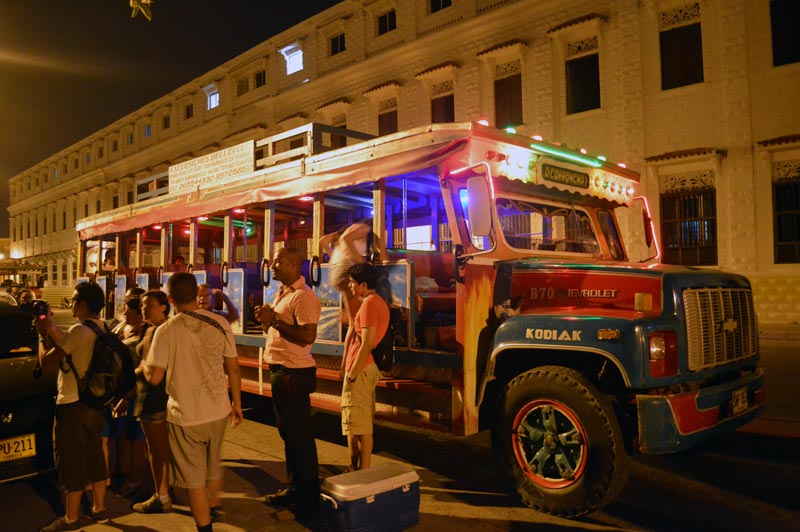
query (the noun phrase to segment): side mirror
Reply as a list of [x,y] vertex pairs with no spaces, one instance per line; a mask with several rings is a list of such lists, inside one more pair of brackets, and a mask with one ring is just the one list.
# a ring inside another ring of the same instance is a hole
[[491,221],[490,198],[488,185],[483,177],[476,176],[468,179],[467,184],[467,193],[468,191],[467,206],[471,233],[475,236],[482,237],[491,235]]

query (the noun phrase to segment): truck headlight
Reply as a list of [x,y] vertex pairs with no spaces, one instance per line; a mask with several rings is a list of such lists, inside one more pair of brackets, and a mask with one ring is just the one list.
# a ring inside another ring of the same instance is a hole
[[652,332],[649,337],[649,370],[651,377],[660,377],[674,375],[678,373],[678,358],[677,337],[676,333],[669,331]]

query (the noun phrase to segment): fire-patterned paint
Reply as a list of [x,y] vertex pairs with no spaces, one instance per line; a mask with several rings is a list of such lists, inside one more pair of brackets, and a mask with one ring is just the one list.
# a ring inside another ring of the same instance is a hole
[[459,383],[454,382],[453,421],[453,431],[460,434],[471,434],[478,431],[478,416],[475,395],[478,384],[476,380],[482,373],[480,355],[489,348],[486,339],[495,328],[491,325],[490,314],[493,304],[496,270],[491,262],[485,262],[477,259],[466,265],[465,283],[457,285],[457,295],[458,307],[464,309],[468,308],[471,312],[457,312],[456,339],[463,358],[463,372],[453,372],[463,381]]

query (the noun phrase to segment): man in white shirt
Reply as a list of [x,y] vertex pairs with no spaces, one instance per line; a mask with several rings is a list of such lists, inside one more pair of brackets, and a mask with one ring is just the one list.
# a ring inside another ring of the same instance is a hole
[[[168,294],[177,314],[157,329],[144,365],[144,374],[150,385],[157,385],[165,378],[168,396],[167,416],[173,484],[188,490],[189,504],[199,532],[211,532],[211,510],[219,507],[219,492],[222,486],[221,447],[228,417],[235,428],[243,417],[241,405],[241,377],[233,333],[227,320],[211,312],[197,308],[197,281],[191,273],[177,271],[168,280]],[[228,383],[225,378],[225,368],[228,372]],[[228,395],[229,382],[231,399]]]

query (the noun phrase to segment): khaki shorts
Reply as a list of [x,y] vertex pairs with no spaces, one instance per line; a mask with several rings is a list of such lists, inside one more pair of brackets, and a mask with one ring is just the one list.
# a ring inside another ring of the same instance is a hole
[[170,459],[170,476],[172,480],[171,484],[184,489],[194,489],[203,487],[210,481],[218,479],[222,476],[221,457],[221,447],[228,420],[227,416],[220,420],[203,424],[185,427],[168,422],[168,437],[171,454]]
[[373,421],[375,409],[375,388],[380,378],[380,372],[374,363],[366,367],[358,376],[354,383],[344,379],[341,401],[342,423],[342,434],[347,435],[364,435],[373,433]]

